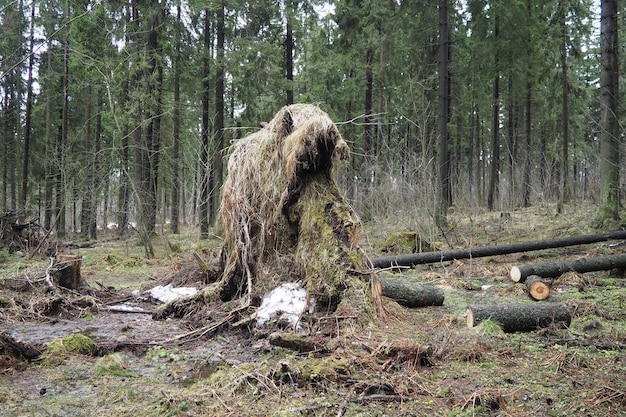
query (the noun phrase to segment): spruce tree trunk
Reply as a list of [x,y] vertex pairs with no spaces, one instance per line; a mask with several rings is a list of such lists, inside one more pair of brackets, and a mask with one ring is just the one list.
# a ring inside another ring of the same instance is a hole
[[450,202],[450,177],[449,136],[448,124],[450,120],[451,93],[449,65],[450,55],[450,47],[448,25],[448,0],[439,0],[439,139],[437,160],[438,186],[438,192],[437,211],[435,215],[436,224],[441,228],[447,227],[447,212]]
[[618,88],[619,80],[618,61],[617,4],[617,0],[601,0],[601,34],[600,38],[601,54],[600,97],[600,169],[601,203],[597,219],[597,226],[608,220],[617,220],[619,216],[619,176],[620,156],[618,98]]
[[448,261],[456,259],[465,259],[498,255],[570,246],[600,242],[615,239],[626,239],[626,231],[607,232],[609,233],[585,235],[568,237],[564,238],[525,242],[501,245],[477,247],[466,249],[427,252],[374,258],[372,260],[373,266],[379,268],[388,268],[396,266],[408,266],[431,263]]
[[545,263],[531,264],[511,267],[510,278],[516,282],[524,282],[529,276],[536,275],[545,278],[557,277],[567,272],[572,272],[585,273],[595,271],[618,269],[622,269],[626,268],[626,254],[621,254],[617,255],[613,255],[567,261]]
[[551,326],[566,327],[570,325],[571,321],[571,315],[566,305],[555,303],[535,303],[533,304],[507,304],[484,306],[469,306],[466,311],[466,316],[467,326],[471,328],[486,320],[493,320],[500,323],[504,332],[521,332],[532,331]]

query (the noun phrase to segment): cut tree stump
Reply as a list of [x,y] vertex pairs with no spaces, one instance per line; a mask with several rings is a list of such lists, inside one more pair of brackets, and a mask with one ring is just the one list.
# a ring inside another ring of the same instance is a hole
[[80,269],[82,257],[74,255],[57,255],[57,259],[55,265],[53,265],[54,272],[52,272],[52,281],[57,285],[69,289],[75,290],[79,289],[82,284]]
[[568,327],[571,322],[571,315],[566,305],[558,303],[540,303],[536,304],[505,304],[486,306],[469,306],[466,311],[466,317],[468,329],[474,327],[483,321],[490,319],[494,320],[500,323],[504,332],[519,332],[532,331],[554,325],[564,327]]
[[620,268],[626,268],[626,254],[621,254],[617,255],[610,255],[606,256],[558,262],[530,264],[512,267],[510,271],[510,278],[515,282],[519,282],[523,283],[529,276],[536,275],[545,278],[550,278],[557,277],[567,272],[575,272],[582,273]]
[[586,244],[618,239],[626,239],[626,230],[622,230],[607,233],[576,236],[561,238],[501,245],[478,247],[466,249],[439,251],[373,258],[372,265],[377,268],[389,268],[399,266],[411,266],[415,265],[441,262],[459,259],[465,259],[531,251]]
[[526,279],[525,284],[527,288],[529,296],[535,300],[541,301],[547,298],[550,294],[550,285],[540,277],[536,275],[531,275]]
[[440,289],[431,285],[395,280],[381,278],[379,279],[382,289],[382,295],[392,299],[404,306],[412,308],[431,306],[439,306],[443,305],[444,299],[444,292]]

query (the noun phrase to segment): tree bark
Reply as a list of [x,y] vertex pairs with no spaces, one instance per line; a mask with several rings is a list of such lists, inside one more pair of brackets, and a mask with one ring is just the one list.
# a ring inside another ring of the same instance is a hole
[[600,242],[615,239],[626,239],[626,230],[619,231],[561,238],[501,245],[479,247],[464,249],[430,252],[392,256],[373,258],[372,261],[373,266],[377,268],[388,268],[398,266],[407,266],[448,261],[456,259],[464,259],[500,255],[519,252],[523,252],[553,248],[570,246]]
[[439,133],[438,156],[438,193],[437,210],[435,216],[435,222],[441,229],[447,225],[447,211],[450,204],[450,169],[449,146],[448,142],[449,138],[449,133],[448,124],[450,120],[450,108],[451,102],[450,79],[449,65],[450,57],[450,49],[448,25],[448,0],[439,0]]
[[285,52],[285,77],[287,82],[286,91],[286,105],[290,105],[294,103],[293,79],[294,79],[293,72],[293,49],[294,45],[293,28],[293,22],[295,10],[294,3],[291,1],[286,1],[285,10],[286,32],[284,54]]
[[81,256],[69,255],[58,255],[55,264],[52,266],[51,271],[52,281],[57,285],[61,287],[73,290],[79,289],[83,283],[80,272],[81,260]]
[[[498,47],[496,49],[494,60],[495,77],[493,91],[492,116],[492,130],[493,128],[491,148],[492,156],[490,169],[489,186],[487,200],[487,206],[489,210],[493,210],[498,189],[500,165],[500,144],[499,140],[500,118],[500,109],[499,86],[500,76]],[[494,38],[497,45],[499,42],[499,20],[496,15],[495,21]]]
[[31,158],[30,153],[32,111],[33,101],[33,78],[34,56],[34,45],[35,41],[34,37],[35,19],[35,5],[34,2],[31,9],[30,22],[29,51],[29,58],[27,84],[26,112],[25,116],[24,139],[24,149],[22,173],[22,184],[20,192],[20,209],[26,210],[28,194],[28,183],[29,163]]
[[431,285],[424,285],[419,283],[415,283],[388,279],[379,279],[382,289],[382,295],[393,299],[400,304],[409,308],[432,306],[439,306],[443,305],[444,299],[444,292],[440,289]]
[[600,95],[599,99],[600,107],[600,174],[601,202],[597,218],[596,225],[601,226],[606,220],[617,220],[619,216],[619,203],[620,131],[618,104],[618,87],[619,83],[618,56],[617,1],[613,0],[601,0],[601,34],[600,38],[601,56]]
[[582,273],[620,268],[626,268],[626,254],[613,255],[567,261],[548,263],[531,264],[511,267],[510,278],[516,282],[523,282],[532,275],[536,275],[545,278],[557,277],[567,272],[572,271]]
[[172,159],[172,178],[171,201],[171,231],[175,234],[179,233],[180,194],[181,176],[179,172],[180,165],[179,161],[180,155],[181,105],[180,94],[181,52],[181,30],[182,25],[181,14],[181,0],[177,1],[177,7],[175,31],[175,52],[173,70],[173,81],[174,97],[173,106]]
[[513,333],[511,332],[532,331],[554,325],[565,327],[569,326],[571,322],[571,315],[566,305],[558,303],[539,303],[537,304],[506,304],[486,306],[469,306],[466,311],[466,319],[468,328],[474,327],[481,322],[489,319],[494,320],[500,323],[504,332]]
[[222,153],[224,142],[224,85],[225,65],[224,61],[225,23],[225,6],[224,1],[221,1],[217,9],[216,24],[217,22],[216,43],[216,60],[217,66],[215,76],[215,115],[214,126],[213,151],[213,157],[211,169],[213,173],[213,183],[210,190],[210,225],[214,226],[217,222],[218,212],[220,201],[220,191],[223,181],[223,166]]
[[210,22],[210,12],[206,8],[204,18],[204,31],[203,35],[204,43],[203,75],[202,86],[202,143],[200,161],[201,168],[200,169],[201,174],[199,211],[200,215],[200,235],[201,239],[207,239],[209,235],[209,231],[210,191],[212,178],[210,178],[209,148],[210,144],[209,139],[209,87],[211,47],[212,39],[210,31],[211,27]]
[[526,279],[525,283],[530,297],[538,301],[546,299],[550,294],[550,287],[548,283],[544,281],[541,277],[535,275],[531,275]]

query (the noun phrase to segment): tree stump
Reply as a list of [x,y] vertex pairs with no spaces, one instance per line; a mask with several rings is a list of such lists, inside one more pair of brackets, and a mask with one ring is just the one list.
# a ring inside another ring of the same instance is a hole
[[494,320],[501,324],[504,332],[519,332],[532,331],[554,325],[562,327],[568,327],[571,322],[571,315],[566,305],[558,303],[539,303],[537,304],[506,304],[487,306],[469,306],[466,311],[466,319],[468,328],[474,327],[483,321],[490,319]]
[[83,282],[82,281],[80,270],[82,260],[80,256],[72,255],[57,255],[56,263],[53,265],[52,280],[56,285],[69,289],[76,290],[80,288]]

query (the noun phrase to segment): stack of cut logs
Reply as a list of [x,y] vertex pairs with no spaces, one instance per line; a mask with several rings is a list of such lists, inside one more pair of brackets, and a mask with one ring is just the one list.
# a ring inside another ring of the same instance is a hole
[[[396,269],[422,264],[489,256],[601,242],[618,239],[626,239],[626,230],[611,232],[513,244],[474,248],[459,250],[440,251],[375,258],[371,260],[374,267]],[[485,306],[469,306],[466,311],[467,324],[470,328],[485,320],[490,319],[498,321],[505,332],[528,331],[553,325],[568,327],[572,318],[566,305],[552,302],[538,304],[530,304],[526,303]],[[539,301],[548,299],[550,292],[550,278],[558,277],[567,272],[585,273],[594,271],[626,269],[626,253],[567,261],[524,265],[511,267],[510,276],[512,281],[525,284],[530,297]],[[443,305],[443,297],[438,298],[437,291],[427,287],[420,287],[417,292],[420,296],[438,302],[402,303],[408,306]],[[407,289],[389,280],[381,280],[382,294],[395,299],[400,302],[397,297],[401,299],[400,294],[408,294]]]

